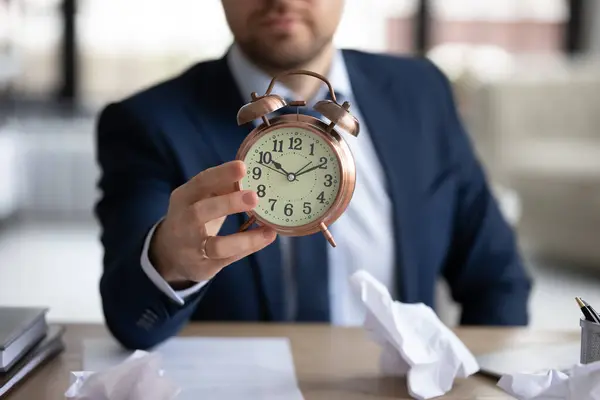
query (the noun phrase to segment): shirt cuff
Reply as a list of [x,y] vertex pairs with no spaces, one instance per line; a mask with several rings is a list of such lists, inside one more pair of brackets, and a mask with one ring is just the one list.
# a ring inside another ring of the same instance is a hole
[[154,233],[158,225],[163,220],[161,219],[151,228],[146,237],[142,251],[141,258],[141,267],[150,280],[157,286],[157,288],[174,301],[181,305],[185,304],[185,298],[197,292],[209,282],[207,281],[202,281],[197,283],[190,287],[183,290],[174,290],[162,277],[156,270],[150,261],[149,256],[149,247]]

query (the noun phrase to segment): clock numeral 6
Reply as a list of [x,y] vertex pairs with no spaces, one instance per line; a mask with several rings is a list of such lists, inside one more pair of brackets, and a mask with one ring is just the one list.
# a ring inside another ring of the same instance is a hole
[[266,193],[266,189],[265,185],[261,185],[263,184],[259,185],[258,184],[257,191],[257,195],[262,198],[263,197],[264,197]]
[[284,213],[286,216],[290,216],[293,215],[293,205],[290,203],[289,203],[285,205],[284,209]]
[[311,207],[311,203],[309,202],[304,202],[303,208],[304,214],[310,214],[312,211]]
[[325,176],[325,181],[324,185],[327,187],[333,186],[332,185],[332,179],[333,179],[332,175],[328,174],[326,175]]

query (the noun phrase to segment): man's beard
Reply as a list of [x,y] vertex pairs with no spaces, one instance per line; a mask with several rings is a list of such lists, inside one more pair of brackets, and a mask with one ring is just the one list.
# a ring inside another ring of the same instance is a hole
[[260,67],[270,71],[283,71],[300,68],[314,59],[323,52],[327,45],[331,42],[331,38],[320,38],[314,41],[309,45],[302,48],[297,48],[300,46],[286,45],[283,37],[278,44],[265,43],[259,39],[253,39],[245,41],[237,42],[244,54],[253,62]]

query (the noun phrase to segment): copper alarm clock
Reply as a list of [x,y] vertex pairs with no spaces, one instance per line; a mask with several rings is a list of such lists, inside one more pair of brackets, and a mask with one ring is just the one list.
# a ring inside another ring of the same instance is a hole
[[[335,241],[328,227],[340,217],[349,204],[354,192],[356,177],[355,161],[349,147],[338,131],[339,127],[355,137],[359,134],[359,121],[349,113],[350,103],[338,104],[333,87],[325,77],[311,71],[295,70],[274,77],[264,95],[258,96],[256,92],[251,93],[252,101],[241,108],[236,116],[239,126],[259,119],[263,122],[251,131],[240,146],[236,158],[245,162],[247,174],[236,186],[237,190],[254,190],[260,198],[257,207],[247,213],[249,218],[240,230],[245,230],[255,223],[268,226],[284,236],[302,236],[322,232],[334,248]],[[308,75],[319,79],[327,85],[332,99],[317,102],[312,109],[331,121],[328,125],[316,117],[299,113],[268,116],[284,107],[303,107],[307,104],[304,100],[288,102],[279,95],[271,93],[276,81],[283,76],[294,74]]]

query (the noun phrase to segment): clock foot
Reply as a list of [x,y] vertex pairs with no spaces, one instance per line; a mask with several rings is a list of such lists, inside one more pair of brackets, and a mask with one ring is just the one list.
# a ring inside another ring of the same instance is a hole
[[334,239],[331,233],[328,229],[326,225],[324,223],[320,223],[320,228],[323,234],[332,247],[336,247],[336,244]]
[[243,232],[247,230],[255,221],[256,223],[256,218],[253,216],[252,216],[240,227],[239,232]]

